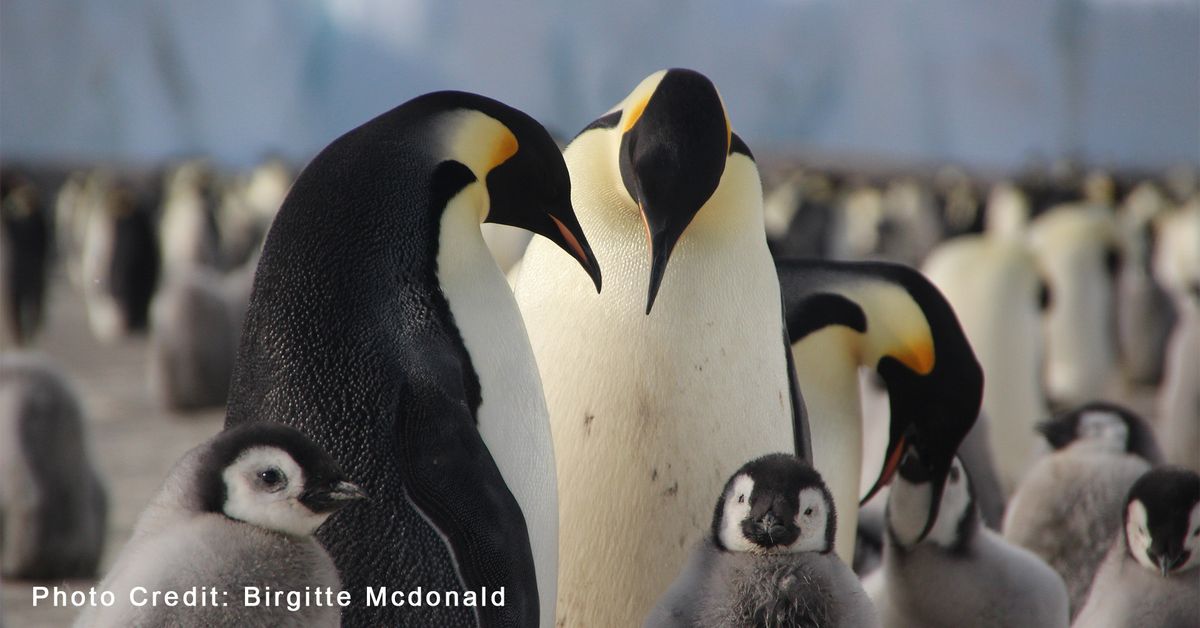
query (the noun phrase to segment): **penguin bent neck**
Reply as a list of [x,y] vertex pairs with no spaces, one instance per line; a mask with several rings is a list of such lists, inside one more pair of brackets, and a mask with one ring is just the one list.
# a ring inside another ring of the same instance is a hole
[[529,532],[541,599],[543,626],[553,616],[557,562],[557,504],[553,447],[543,389],[526,330],[509,285],[484,242],[479,224],[488,209],[487,192],[479,181],[468,185],[448,203],[440,219],[437,278],[480,384],[481,402],[476,414],[478,430],[511,492],[523,511]]
[[[683,564],[689,547],[703,536],[712,515],[712,495],[719,494],[728,476],[746,461],[768,453],[792,450],[794,444],[779,283],[765,240],[759,180],[752,161],[741,155],[730,156],[717,189],[696,215],[675,246],[651,314],[645,314],[650,264],[645,224],[620,180],[614,144],[604,131],[586,131],[563,154],[572,175],[572,202],[606,278],[601,295],[572,267],[570,258],[536,238],[524,258],[516,289],[545,384],[559,466],[562,548],[560,615],[573,625],[634,625],[640,622]],[[617,574],[614,562],[639,566],[639,570],[600,580],[594,573]],[[644,527],[645,521],[674,521],[680,525]]]

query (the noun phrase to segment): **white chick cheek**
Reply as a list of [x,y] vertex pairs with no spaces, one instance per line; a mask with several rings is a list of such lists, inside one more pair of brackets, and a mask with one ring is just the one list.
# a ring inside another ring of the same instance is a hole
[[800,491],[798,498],[799,507],[794,521],[800,532],[797,538],[787,549],[791,552],[819,552],[824,550],[826,545],[826,531],[828,524],[828,507],[824,495],[818,488],[810,487]]
[[746,539],[742,531],[742,523],[749,515],[751,507],[750,500],[754,485],[754,481],[748,476],[743,475],[736,478],[730,490],[726,496],[719,535],[721,543],[727,550],[744,552],[749,551],[757,547]]
[[1159,567],[1149,556],[1147,551],[1151,543],[1151,539],[1147,527],[1148,517],[1144,506],[1140,501],[1136,500],[1129,504],[1126,516],[1126,539],[1131,553],[1139,564],[1153,571],[1158,571]]
[[1184,548],[1188,553],[1188,558],[1177,570],[1182,571],[1197,567],[1200,563],[1200,501],[1192,507],[1189,518],[1189,522],[1187,530],[1187,536],[1184,541]]

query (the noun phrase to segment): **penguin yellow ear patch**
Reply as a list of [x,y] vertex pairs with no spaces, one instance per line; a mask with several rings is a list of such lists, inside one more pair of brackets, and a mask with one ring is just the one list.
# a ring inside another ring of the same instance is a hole
[[922,341],[907,345],[893,356],[907,367],[920,375],[927,375],[933,369],[935,360],[932,343],[928,341]]
[[504,128],[494,146],[488,164],[487,170],[489,171],[503,163],[513,156],[517,151],[519,147],[518,141],[513,133],[506,128]]
[[633,107],[629,108],[626,114],[624,123],[622,126],[622,133],[628,132],[636,123],[640,118],[644,111],[653,93],[649,93],[635,103]]

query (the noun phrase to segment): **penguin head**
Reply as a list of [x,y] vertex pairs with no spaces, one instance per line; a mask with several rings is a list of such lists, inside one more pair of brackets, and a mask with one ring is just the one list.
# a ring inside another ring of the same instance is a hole
[[[967,543],[977,526],[978,518],[972,487],[964,467],[957,456],[953,457],[940,497],[936,495],[929,470],[922,460],[918,448],[910,445],[905,451],[898,468],[897,479],[893,482],[887,505],[887,522],[890,537],[901,547],[911,547],[922,542],[930,542],[950,551],[956,551]],[[936,497],[940,503],[938,509],[932,509],[929,504]]]
[[585,128],[582,133],[602,128],[609,136],[619,182],[614,181],[617,195],[629,206],[637,208],[644,227],[650,254],[650,270],[646,314],[650,313],[662,282],[672,251],[695,216],[717,190],[732,152],[749,156],[749,149],[733,134],[722,99],[713,83],[700,73],[685,69],[669,69],[657,72],[644,79],[617,107]]
[[[442,178],[435,185],[451,178],[460,187],[475,181],[482,182],[487,194],[480,220],[525,229],[548,238],[577,260],[593,280],[598,292],[602,286],[600,269],[575,214],[571,201],[571,182],[562,154],[554,140],[541,124],[523,112],[488,98],[462,92],[435,92],[410,102],[439,110],[444,154],[447,160],[442,165]],[[447,175],[445,166],[459,164]]]
[[955,453],[977,419],[983,396],[983,371],[952,308],[937,288],[916,270],[898,264],[866,263],[861,266],[886,281],[870,282],[852,295],[875,315],[871,321],[862,320],[862,341],[859,347],[867,364],[872,364],[887,386],[890,413],[889,438],[880,475],[861,503],[866,503],[894,477],[908,450],[916,452],[912,464],[921,464],[928,475],[932,493],[921,539],[938,519],[942,491],[950,474]]
[[365,498],[365,492],[347,480],[332,456],[294,428],[277,423],[255,422],[229,429],[215,437],[201,459],[199,474],[201,505],[206,512],[220,513],[230,518],[275,531],[296,536],[309,536],[334,512],[352,501]]
[[748,462],[729,479],[715,508],[712,529],[713,541],[724,551],[747,552],[766,554],[809,552],[827,553],[832,550],[836,528],[836,515],[831,494],[817,471],[798,458],[788,454],[772,454]]
[[1193,471],[1177,467],[1166,466],[1153,469],[1142,476],[1132,487],[1126,500],[1124,516],[1124,531],[1127,550],[1139,564],[1166,577],[1171,574],[1184,572],[1200,564],[1200,477]]
[[1154,465],[1162,459],[1152,430],[1144,419],[1124,407],[1106,402],[1091,402],[1061,414],[1049,420],[1038,423],[1036,427],[1053,449],[1062,450],[1071,447],[1083,447],[1117,454],[1126,453],[1141,456]]

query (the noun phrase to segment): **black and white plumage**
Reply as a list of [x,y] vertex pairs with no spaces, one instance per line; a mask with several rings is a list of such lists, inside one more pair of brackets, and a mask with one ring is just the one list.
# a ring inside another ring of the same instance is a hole
[[1200,625],[1200,499],[1200,477],[1195,472],[1177,467],[1159,467],[1145,474],[1134,484],[1125,502],[1122,531],[1114,541],[1092,584],[1087,601],[1073,625],[1079,628],[1122,628],[1130,626],[1154,626],[1158,628],[1194,628]]
[[82,252],[83,287],[89,323],[94,335],[103,342],[111,342],[129,333],[144,331],[148,323],[150,302],[159,281],[160,257],[152,217],[156,200],[123,180],[109,185],[98,185],[97,197],[86,211],[86,229]]
[[484,220],[528,228],[553,241],[587,271],[598,290],[600,271],[575,217],[570,200],[571,183],[559,150],[543,127],[527,115],[494,100],[460,91],[423,95],[378,116],[332,142],[298,175],[271,228],[260,257],[230,393],[227,427],[255,421],[279,421],[297,427],[327,449],[374,500],[350,508],[318,533],[349,589],[362,592],[366,586],[451,591],[506,590],[506,606],[368,606],[361,595],[343,613],[347,624],[522,626],[553,623],[558,543],[558,508],[550,428],[537,367],[512,294],[485,245],[479,227]]
[[954,460],[941,498],[942,504],[932,528],[927,526],[928,506],[932,493],[928,473],[914,448],[908,448],[900,465],[898,478],[891,486],[886,516],[887,524],[883,566],[864,583],[878,610],[882,625],[889,628],[949,628],[967,626],[982,628],[1028,627],[1062,628],[1068,624],[1068,596],[1061,578],[1033,553],[1009,543],[980,523],[967,474],[958,458]]
[[1157,402],[1160,431],[1169,461],[1200,473],[1200,447],[1195,446],[1200,439],[1200,367],[1200,197],[1194,197],[1184,207],[1160,217],[1157,227],[1157,249],[1154,260],[1154,276],[1171,296],[1178,318],[1168,343],[1163,379]]
[[1005,516],[1004,535],[1006,539],[1037,554],[1063,577],[1070,595],[1073,615],[1080,609],[1097,569],[1120,526],[1120,512],[1126,495],[1135,481],[1162,458],[1151,430],[1144,420],[1123,408],[1105,403],[1092,403],[1063,414],[1041,425],[1041,430],[1054,451],[1035,463],[1012,496]]
[[107,521],[107,496],[91,460],[80,400],[63,373],[46,359],[31,353],[0,353],[0,545],[0,567],[5,578],[46,580],[94,576],[104,544]]
[[825,628],[878,626],[878,618],[852,570],[832,552],[837,522],[833,500],[820,475],[806,463],[788,454],[772,454],[748,462],[730,478],[716,505],[710,535],[697,544],[685,568],[645,622],[646,628],[673,627],[820,627]]
[[[339,606],[311,604],[292,612],[286,605],[244,606],[245,587],[286,591],[342,589],[332,561],[311,535],[336,511],[366,495],[347,479],[331,456],[295,429],[272,423],[254,423],[224,431],[186,453],[170,472],[159,491],[138,519],[132,536],[97,589],[115,592],[117,605],[87,607],[76,623],[77,627],[169,626],[328,627],[340,625]],[[215,604],[201,606],[133,605],[130,593],[138,585],[150,591],[185,591],[194,586],[229,592]]]

